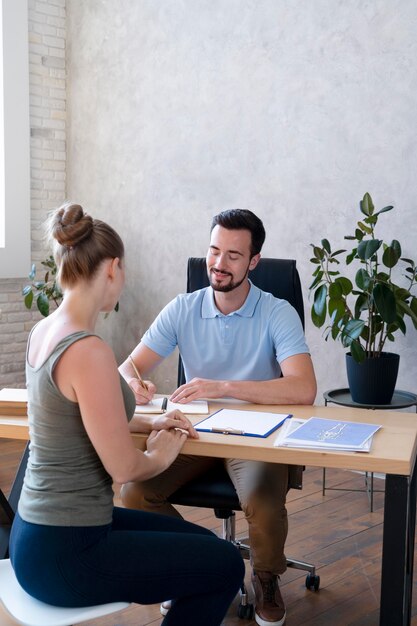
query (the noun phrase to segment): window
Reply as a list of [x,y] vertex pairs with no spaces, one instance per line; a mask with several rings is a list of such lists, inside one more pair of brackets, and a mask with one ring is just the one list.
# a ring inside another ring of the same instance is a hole
[[30,145],[29,99],[28,35],[28,14],[27,0],[1,0],[0,56],[0,125],[0,278],[18,278],[27,276],[30,269]]

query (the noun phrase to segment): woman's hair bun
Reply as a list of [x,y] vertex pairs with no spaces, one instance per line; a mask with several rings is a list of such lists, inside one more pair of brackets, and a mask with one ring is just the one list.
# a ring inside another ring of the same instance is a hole
[[65,204],[56,212],[52,230],[52,234],[59,244],[68,247],[73,247],[90,236],[93,229],[93,219],[90,215],[86,214],[81,206],[77,204]]

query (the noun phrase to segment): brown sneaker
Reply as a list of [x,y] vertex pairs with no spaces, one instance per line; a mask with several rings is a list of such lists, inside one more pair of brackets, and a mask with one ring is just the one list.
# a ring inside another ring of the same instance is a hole
[[283,626],[285,622],[286,616],[285,606],[278,584],[279,577],[270,572],[252,571],[252,583],[255,595],[255,620],[258,625],[263,626]]

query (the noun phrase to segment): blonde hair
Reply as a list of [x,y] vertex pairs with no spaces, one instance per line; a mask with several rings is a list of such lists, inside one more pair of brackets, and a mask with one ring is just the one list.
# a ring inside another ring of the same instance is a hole
[[120,237],[113,228],[101,220],[95,219],[86,213],[80,205],[67,202],[52,213],[48,219],[46,225],[47,236],[52,246],[54,258],[58,268],[57,279],[63,289],[72,286],[79,280],[89,280],[93,277],[102,261],[111,258],[124,258],[124,246]]

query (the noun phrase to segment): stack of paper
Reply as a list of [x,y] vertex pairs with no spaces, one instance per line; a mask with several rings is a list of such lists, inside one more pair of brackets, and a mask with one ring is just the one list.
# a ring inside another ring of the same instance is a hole
[[[177,409],[186,414],[206,414],[209,412],[207,400],[196,400],[189,403],[182,404],[180,403],[174,403],[168,400],[167,404],[166,411],[171,411]],[[146,404],[142,405],[136,405],[135,412],[137,414],[160,414],[166,412],[162,409],[162,405],[164,398],[155,398]]]
[[5,388],[0,390],[0,415],[27,416],[27,389]]
[[315,417],[305,420],[294,418],[286,422],[274,442],[274,446],[295,447],[326,450],[369,452],[373,436],[381,427],[380,425],[327,419]]

